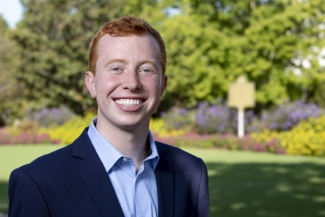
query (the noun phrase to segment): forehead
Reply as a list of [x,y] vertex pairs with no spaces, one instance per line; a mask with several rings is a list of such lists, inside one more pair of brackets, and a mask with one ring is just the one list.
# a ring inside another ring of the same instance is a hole
[[155,58],[160,58],[160,51],[159,46],[155,39],[151,35],[147,34],[138,35],[122,36],[113,37],[107,34],[101,38],[99,43],[98,50],[98,56],[99,58],[104,56],[108,57],[110,56],[123,55],[128,57],[133,56],[140,55],[144,57],[149,55]]

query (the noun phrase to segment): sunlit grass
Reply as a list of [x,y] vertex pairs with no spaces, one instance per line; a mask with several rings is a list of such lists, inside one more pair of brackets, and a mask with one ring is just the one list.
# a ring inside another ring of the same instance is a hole
[[[186,149],[187,151],[204,159],[207,165],[209,176],[210,203],[211,217],[217,216],[228,217],[234,216],[247,217],[286,217],[325,216],[325,159],[299,156],[289,156],[260,153],[227,151],[204,149]],[[44,145],[31,145],[29,146],[0,146],[0,212],[7,212],[7,206],[8,202],[7,193],[8,178],[11,171],[21,165],[28,163],[39,156],[60,148],[62,146]]]
[[229,217],[233,216],[256,217],[262,216],[277,217],[298,217],[325,216],[325,158],[277,155],[266,153],[261,153],[209,150],[187,149],[190,152],[204,159],[207,165],[209,176],[210,206],[211,216],[216,216]]
[[63,146],[58,145],[26,145],[20,146],[0,146],[0,212],[7,213],[8,203],[8,198],[7,193],[9,176],[12,170],[18,167],[28,163],[39,156],[40,156],[55,150]]

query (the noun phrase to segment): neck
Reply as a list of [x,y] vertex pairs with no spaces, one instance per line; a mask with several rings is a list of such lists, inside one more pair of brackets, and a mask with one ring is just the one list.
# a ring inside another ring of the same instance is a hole
[[147,144],[148,131],[149,127],[149,123],[143,126],[135,127],[132,129],[123,129],[110,125],[104,125],[101,120],[97,119],[96,127],[99,133],[126,157],[130,157],[133,161],[137,171],[138,171],[144,159],[148,156],[148,152],[146,144]]

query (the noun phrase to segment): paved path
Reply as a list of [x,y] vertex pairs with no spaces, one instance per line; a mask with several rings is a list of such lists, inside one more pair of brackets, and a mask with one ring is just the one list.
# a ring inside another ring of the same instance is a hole
[[0,217],[8,217],[8,215],[6,214],[0,213]]

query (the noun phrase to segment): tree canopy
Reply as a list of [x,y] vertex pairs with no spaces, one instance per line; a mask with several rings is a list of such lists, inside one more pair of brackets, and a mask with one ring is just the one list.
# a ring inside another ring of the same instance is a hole
[[12,121],[12,117],[20,115],[20,105],[21,105],[24,92],[22,85],[15,80],[15,75],[14,66],[17,62],[16,55],[16,48],[13,43],[9,36],[10,30],[7,23],[0,14],[0,77],[0,126],[1,126]]
[[[164,110],[173,105],[191,107],[204,100],[212,102],[219,97],[226,99],[229,84],[242,74],[250,80],[256,82],[257,92],[256,97],[258,109],[281,103],[286,100],[304,99],[308,101],[319,100],[320,87],[325,81],[324,68],[318,64],[316,57],[324,46],[325,16],[325,4],[320,0],[200,0],[144,0],[77,0],[73,1],[63,0],[21,0],[24,8],[23,20],[14,29],[9,31],[10,40],[15,42],[15,55],[5,62],[15,61],[10,66],[16,81],[23,85],[24,105],[32,108],[60,106],[64,104],[78,114],[83,114],[86,110],[95,109],[94,100],[89,97],[83,81],[84,74],[87,69],[88,49],[90,40],[102,24],[112,19],[126,14],[143,18],[160,31],[166,43],[168,56],[167,71],[169,83],[159,110]],[[5,43],[5,36],[0,36],[0,50]],[[8,28],[0,17],[0,30]],[[307,61],[308,67],[303,65]]]
[[[307,100],[313,100],[315,88],[325,79],[324,70],[315,59],[324,43],[325,5],[319,0],[302,1],[294,0],[275,0],[271,1],[243,0],[204,1],[190,0],[179,4],[179,14],[168,18],[164,22],[162,33],[166,41],[169,60],[167,71],[170,77],[166,100],[176,100],[184,105],[193,106],[199,101],[205,100],[212,101],[219,97],[227,98],[227,92],[229,85],[234,79],[243,74],[256,83],[257,92],[256,99],[259,106],[266,106],[280,103],[286,100],[291,100],[303,98]],[[304,68],[302,62],[309,59],[311,67]]]
[[19,55],[20,61],[16,68],[16,75],[17,79],[25,84],[28,91],[26,98],[32,102],[31,107],[46,106],[51,107],[58,106],[65,104],[77,113],[82,114],[93,105],[93,101],[87,94],[83,79],[84,74],[87,70],[88,54],[88,47],[91,39],[98,29],[102,25],[109,20],[121,15],[123,5],[124,1],[84,0],[71,1],[63,0],[56,1],[44,0],[23,0],[22,3],[25,9],[24,17],[12,34],[12,38],[19,46],[20,50]]

